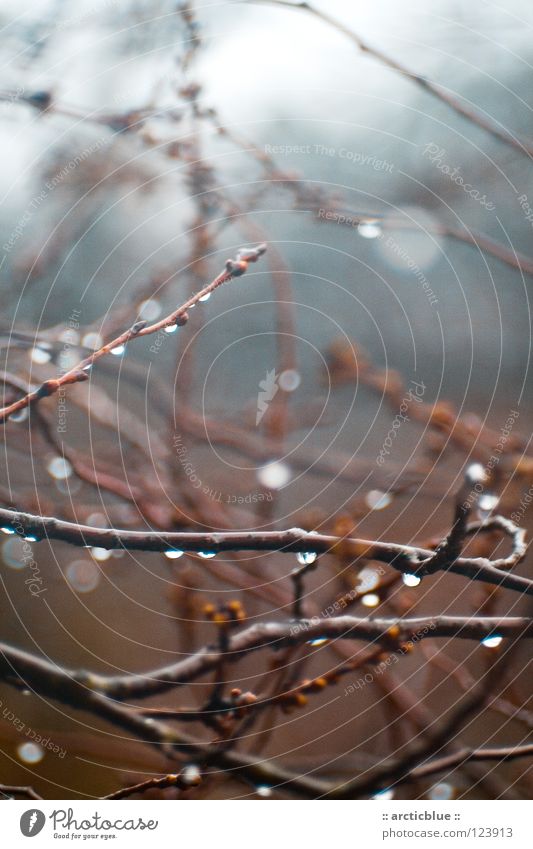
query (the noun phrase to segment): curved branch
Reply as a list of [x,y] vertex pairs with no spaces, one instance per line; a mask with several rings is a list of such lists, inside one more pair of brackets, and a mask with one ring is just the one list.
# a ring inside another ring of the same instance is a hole
[[230,637],[225,652],[217,644],[204,646],[186,658],[170,665],[141,674],[115,677],[62,669],[19,649],[0,642],[0,678],[9,682],[14,677],[28,682],[35,687],[54,681],[58,691],[51,690],[52,698],[60,698],[59,692],[64,691],[67,697],[85,689],[88,696],[108,697],[117,700],[148,697],[191,682],[216,669],[221,661],[234,663],[250,653],[263,649],[277,650],[287,646],[303,644],[316,639],[348,639],[382,644],[390,650],[398,650],[405,643],[426,638],[447,638],[452,637],[479,641],[491,635],[513,638],[533,638],[533,620],[526,617],[458,617],[450,616],[378,619],[371,619],[348,616],[331,618],[317,618],[280,622],[257,623]]
[[[20,535],[33,537],[38,541],[44,538],[61,541],[80,547],[92,546],[113,549],[161,552],[176,549],[189,552],[258,551],[275,551],[283,553],[312,552],[319,554],[333,554],[340,549],[355,559],[361,558],[383,562],[404,573],[418,572],[423,576],[427,565],[433,571],[437,563],[440,569],[533,596],[533,580],[504,571],[520,562],[526,554],[523,530],[508,520],[498,517],[498,528],[512,535],[513,551],[509,557],[491,561],[485,558],[470,558],[450,556],[449,560],[440,557],[437,561],[435,552],[414,546],[320,534],[296,528],[281,531],[255,532],[249,531],[204,533],[182,532],[129,531],[112,528],[97,528],[65,521],[52,517],[46,517],[0,508],[0,523],[10,531]],[[492,519],[485,528],[494,530],[496,519]],[[484,530],[484,525],[477,527],[478,532]]]
[[483,129],[495,138],[503,142],[528,157],[533,157],[533,142],[529,139],[520,137],[512,133],[499,122],[472,106],[463,98],[457,96],[442,86],[417,73],[382,51],[373,47],[364,40],[353,30],[325,12],[318,9],[308,2],[290,2],[290,0],[258,0],[272,5],[306,11],[348,38],[362,52],[374,58],[381,64],[413,82],[420,88],[449,107],[457,114],[466,119],[472,124]]
[[228,259],[224,268],[211,282],[187,300],[184,304],[162,319],[150,325],[145,321],[139,321],[115,338],[102,346],[57,378],[44,381],[39,387],[16,401],[0,409],[0,422],[4,422],[11,415],[37,402],[41,399],[55,394],[62,387],[90,379],[88,373],[95,362],[115,349],[124,346],[134,339],[154,334],[186,323],[188,319],[187,310],[193,307],[203,298],[209,295],[220,286],[235,277],[243,276],[250,262],[256,262],[266,250],[266,245],[261,245],[253,249],[243,249],[238,252],[236,260]]

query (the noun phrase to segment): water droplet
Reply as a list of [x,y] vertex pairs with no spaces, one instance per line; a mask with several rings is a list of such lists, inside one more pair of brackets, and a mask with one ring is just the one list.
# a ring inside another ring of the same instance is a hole
[[492,635],[488,636],[481,640],[481,644],[488,648],[494,648],[498,647],[501,643],[504,637],[497,635]]
[[286,392],[293,392],[300,386],[301,378],[299,372],[293,369],[284,370],[279,376],[278,383],[281,389]]
[[371,797],[372,799],[377,800],[383,801],[392,800],[394,797],[394,789],[387,788],[378,792]]
[[358,576],[359,582],[356,587],[357,592],[368,591],[376,588],[380,582],[380,575],[373,567],[365,567],[359,572]]
[[139,318],[149,320],[149,321],[156,320],[162,312],[162,307],[159,301],[152,299],[143,300],[139,305],[138,312]]
[[30,359],[37,364],[43,364],[48,363],[51,359],[51,354],[47,351],[40,347],[33,347],[29,352]]
[[20,760],[25,763],[34,764],[39,763],[43,758],[45,753],[42,747],[35,743],[29,742],[19,745],[17,748],[17,754]]
[[82,345],[87,348],[93,350],[98,350],[103,346],[104,342],[103,338],[99,333],[91,332],[84,335],[82,339]]
[[379,595],[371,593],[367,593],[361,598],[361,602],[364,606],[369,607],[375,607],[379,605],[380,599]]
[[28,542],[37,542],[39,538],[33,535],[25,535],[22,539]]
[[262,798],[269,798],[272,794],[272,788],[267,785],[260,785],[256,787],[256,794]]
[[170,549],[172,550],[165,551],[164,554],[168,559],[173,560],[180,558],[184,553],[184,551],[176,549]]
[[466,470],[465,475],[466,479],[472,484],[485,482],[486,477],[485,468],[479,463],[471,463]]
[[320,646],[326,644],[329,640],[329,638],[321,637],[323,638],[317,638],[307,641],[307,644],[314,647]]
[[216,556],[216,552],[206,551],[198,551],[198,556],[204,559],[210,559]]
[[279,461],[273,461],[259,468],[257,472],[258,479],[261,485],[268,489],[273,489],[278,490],[285,486],[291,479],[291,471],[288,465]]
[[211,295],[211,292],[207,293],[198,299],[199,302],[206,302],[210,299]]
[[376,219],[370,219],[366,221],[363,221],[359,224],[357,229],[360,236],[367,239],[372,239],[379,238],[382,234],[382,229],[379,223]]
[[20,537],[15,537],[4,542],[2,546],[2,557],[5,564],[12,569],[19,570],[24,569],[28,560],[29,548]]
[[433,800],[444,801],[449,800],[453,798],[454,789],[452,785],[443,782],[435,785],[431,788],[428,794],[429,798]]
[[16,423],[24,421],[28,418],[29,412],[27,406],[9,415],[9,421]]
[[365,495],[365,500],[368,507],[373,510],[380,510],[385,508],[391,504],[392,500],[391,495],[380,490],[371,490]]
[[68,565],[65,571],[66,578],[71,587],[77,592],[82,593],[90,592],[96,588],[99,582],[101,577],[99,568],[91,560],[79,560]]
[[70,462],[63,457],[56,457],[51,459],[47,465],[47,470],[52,477],[58,480],[63,480],[69,477],[73,473],[73,468]]
[[181,775],[182,779],[186,784],[190,784],[192,786],[197,786],[201,781],[201,772],[199,767],[195,764],[191,764],[186,766],[183,770]]
[[0,528],[0,529],[3,533],[7,535],[11,535],[15,534],[15,530],[12,528],[8,526],[4,526]]
[[486,493],[481,495],[478,501],[478,508],[483,514],[488,514],[493,511],[498,504],[499,500],[498,496],[490,493]]
[[108,560],[111,556],[111,551],[107,549],[100,547],[93,547],[89,550],[91,554],[94,559],[100,562]]
[[121,344],[110,350],[110,353],[115,356],[121,356],[124,354],[125,350],[125,345]]
[[421,582],[421,578],[416,575],[408,573],[404,573],[402,576],[402,580],[405,585],[409,587],[414,587],[418,586]]
[[172,334],[177,331],[178,327],[177,324],[172,324],[164,327],[164,332],[168,334]]
[[296,558],[299,564],[304,566],[313,564],[317,560],[317,556],[318,556],[316,552],[297,552]]

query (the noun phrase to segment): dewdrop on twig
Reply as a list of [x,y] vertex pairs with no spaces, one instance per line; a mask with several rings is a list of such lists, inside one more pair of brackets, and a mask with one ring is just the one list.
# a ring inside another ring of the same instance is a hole
[[465,473],[465,477],[468,482],[472,484],[481,483],[486,482],[486,473],[484,468],[481,464],[476,462],[468,466]]
[[316,552],[298,552],[296,556],[298,563],[303,566],[310,565],[316,561],[318,556]]
[[92,547],[90,550],[91,556],[96,560],[100,562],[107,560],[111,557],[111,551],[107,549],[100,547]]
[[497,648],[501,643],[503,639],[500,635],[491,635],[486,637],[481,640],[481,644],[487,648]]
[[179,559],[184,553],[184,551],[176,549],[172,549],[164,552],[164,556],[171,560]]
[[405,586],[412,587],[416,587],[421,583],[421,579],[419,576],[409,573],[404,573],[402,576],[402,580]]
[[374,800],[386,801],[394,799],[394,789],[390,788],[386,788],[374,794],[371,798]]
[[364,606],[369,607],[377,607],[380,603],[380,599],[379,595],[372,593],[368,593],[361,598],[361,602]]
[[66,458],[57,456],[51,459],[47,465],[47,470],[51,476],[57,480],[64,480],[72,474],[73,468],[70,462]]
[[496,508],[499,502],[499,498],[495,494],[489,493],[484,493],[479,498],[477,507],[479,511],[483,518],[487,518],[490,513]]

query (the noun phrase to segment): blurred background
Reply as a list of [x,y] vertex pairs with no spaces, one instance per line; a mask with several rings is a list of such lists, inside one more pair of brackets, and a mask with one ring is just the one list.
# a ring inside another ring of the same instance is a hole
[[[512,0],[504,8],[485,2],[373,3],[316,0],[316,8],[340,23],[340,28],[304,10],[268,3],[80,2],[1,2],[0,151],[2,320],[0,338],[7,404],[26,387],[59,374],[141,317],[155,322],[212,279],[241,246],[267,242],[267,256],[193,309],[186,327],[137,340],[94,365],[89,380],[8,421],[3,430],[1,504],[96,526],[168,529],[301,528],[427,545],[448,532],[454,497],[469,464],[498,456],[479,514],[516,512],[533,482],[530,417],[533,395],[530,377],[533,197],[532,22],[530,4]],[[68,666],[113,674],[157,668],[215,639],[203,607],[238,598],[251,622],[290,617],[292,555],[242,554],[202,558],[79,549],[46,541],[31,544],[42,593],[31,595],[22,541],[7,535],[1,545],[2,639]],[[345,689],[368,670],[354,671],[297,710],[271,708],[238,742],[243,751],[278,759],[289,768],[333,779],[356,775],[424,733],[469,691],[495,647],[428,639],[372,684],[345,695]],[[68,711],[32,692],[0,687],[0,781],[32,785],[48,799],[103,795],[125,782],[167,769],[161,757],[91,716]],[[352,605],[355,615],[522,613],[528,608],[518,596],[440,573],[412,588],[341,552],[324,558],[305,584],[306,613],[319,614],[339,595],[360,585],[363,568],[371,591]],[[398,798],[529,798],[532,789],[528,760],[466,769],[390,791]],[[265,654],[230,667],[226,688],[278,690],[357,658],[362,646],[308,645],[276,668]],[[518,673],[503,694],[512,718],[493,707],[482,712],[454,743],[501,745],[521,742],[531,732],[526,649],[513,658]],[[418,83],[356,46],[344,27],[416,75],[433,80],[468,113],[462,116]],[[255,798],[258,789],[215,775],[192,796]],[[212,684],[202,681],[152,702],[161,708],[204,704]],[[473,552],[499,556],[507,545],[497,534],[472,540]],[[507,137],[499,139],[470,118],[479,114]],[[527,505],[516,521],[530,527]]]

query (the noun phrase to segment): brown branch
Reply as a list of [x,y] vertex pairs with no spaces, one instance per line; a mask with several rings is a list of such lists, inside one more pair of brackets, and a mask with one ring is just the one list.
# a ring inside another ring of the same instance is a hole
[[11,797],[15,796],[19,796],[23,798],[34,800],[43,800],[43,797],[38,794],[31,786],[18,786],[14,785],[0,784],[0,793],[3,793]]
[[201,782],[200,775],[196,778],[189,778],[186,772],[175,774],[169,774],[165,776],[148,779],[140,783],[123,788],[113,793],[100,798],[110,800],[118,800],[128,798],[137,793],[142,793],[152,789],[163,789],[172,788],[182,790],[190,790],[193,786],[198,786]]
[[[452,637],[478,641],[495,634],[504,637],[533,638],[533,620],[526,617],[461,617],[453,616],[371,619],[347,616],[277,622],[257,623],[229,637],[226,653],[216,645],[206,645],[182,660],[172,664],[140,674],[120,676],[103,676],[92,673],[60,673],[71,675],[95,692],[120,700],[152,696],[189,683],[215,670],[223,657],[226,662],[234,663],[249,654],[262,649],[278,650],[287,646],[304,644],[315,639],[359,640],[371,643],[382,643],[388,650],[396,650],[414,638],[418,641],[427,637],[436,638]],[[0,678],[9,678],[10,663],[23,677],[26,672],[34,677],[35,669],[32,656],[0,642],[3,659],[0,663]]]
[[414,769],[422,762],[450,743],[459,730],[464,727],[469,718],[483,707],[488,699],[492,688],[501,672],[501,666],[505,659],[501,655],[489,670],[471,695],[461,703],[457,709],[434,729],[429,729],[422,739],[412,744],[403,758],[386,760],[375,768],[341,785],[336,786],[330,793],[326,794],[326,798],[349,799],[364,797],[396,784],[412,780]]
[[423,778],[436,773],[457,768],[470,761],[481,761],[496,760],[501,762],[533,756],[533,744],[524,744],[524,745],[495,748],[484,748],[476,749],[465,747],[441,758],[433,760],[414,769],[411,774],[411,778]]
[[362,52],[374,58],[381,64],[415,83],[418,87],[449,107],[457,114],[466,119],[472,124],[485,130],[498,140],[502,141],[521,153],[529,157],[533,156],[533,143],[528,139],[519,137],[507,129],[499,122],[467,103],[466,99],[458,97],[449,90],[417,73],[382,51],[373,47],[365,41],[355,32],[327,13],[316,8],[308,2],[290,2],[290,0],[258,0],[272,5],[306,11],[348,38]]
[[[205,758],[205,763],[234,772],[252,781],[281,785],[285,790],[312,798],[326,794],[341,797],[354,793],[353,782],[337,788],[306,777],[298,777],[271,762],[257,761],[241,753],[212,747],[150,718],[146,718],[110,699],[110,692],[115,697],[138,694],[146,695],[166,689],[174,683],[184,683],[183,676],[177,682],[153,680],[153,674],[114,679],[64,669],[50,662],[0,643],[0,678],[13,686],[27,685],[40,694],[70,706],[96,715],[156,746],[163,755],[171,756],[174,750],[185,752],[191,758]],[[433,636],[452,636],[479,639],[495,631],[509,637],[533,637],[533,622],[525,618],[477,619],[442,617],[436,619],[386,620],[357,620],[351,617],[340,617],[336,620],[255,626],[232,637],[229,642],[227,659],[234,660],[243,654],[266,645],[281,645],[304,641],[320,635],[390,641],[398,641],[415,634],[421,639],[425,628]],[[163,671],[166,676],[178,673],[189,663],[189,680],[215,667],[220,659],[215,648],[201,650],[189,660]]]
[[[175,549],[189,552],[258,551],[276,551],[284,553],[310,552],[335,554],[339,547],[355,559],[362,558],[386,563],[401,572],[424,574],[427,566],[433,569],[435,565],[435,552],[414,546],[312,533],[296,528],[281,531],[255,532],[217,532],[213,533],[134,531],[94,527],[68,522],[52,517],[46,517],[0,508],[0,524],[22,536],[61,541],[81,547],[92,546],[104,548],[159,552]],[[519,563],[525,555],[524,530],[505,519],[498,527],[512,534],[513,550],[509,557],[492,561],[485,558],[472,558],[458,557],[447,562],[439,557],[439,568],[476,580],[506,588],[533,596],[533,580],[504,571]],[[494,530],[494,519],[486,525],[488,529]],[[485,525],[477,526],[478,532],[484,531]]]
[[[435,235],[461,242],[495,258],[501,262],[525,274],[533,275],[533,257],[506,246],[480,231],[464,227],[457,227],[438,221],[424,222],[424,229]],[[406,229],[411,230],[416,230],[418,225],[414,222],[400,216],[379,211],[358,211],[341,205],[337,202],[315,211],[316,218],[324,224],[330,223],[343,224],[347,227],[370,221],[377,221],[383,229],[390,230]],[[308,211],[309,203],[298,207]],[[328,218],[324,211],[333,213],[333,218]]]
[[0,409],[0,422],[5,421],[10,415],[54,394],[62,387],[89,379],[88,372],[95,362],[115,349],[124,346],[134,339],[150,335],[166,329],[185,324],[188,319],[187,310],[193,307],[204,297],[228,281],[245,273],[250,262],[255,262],[266,250],[265,244],[252,249],[243,249],[238,252],[235,260],[228,259],[224,268],[208,285],[186,300],[184,304],[162,319],[150,325],[144,321],[140,321],[80,361],[58,378],[45,380],[38,388],[10,404]]

